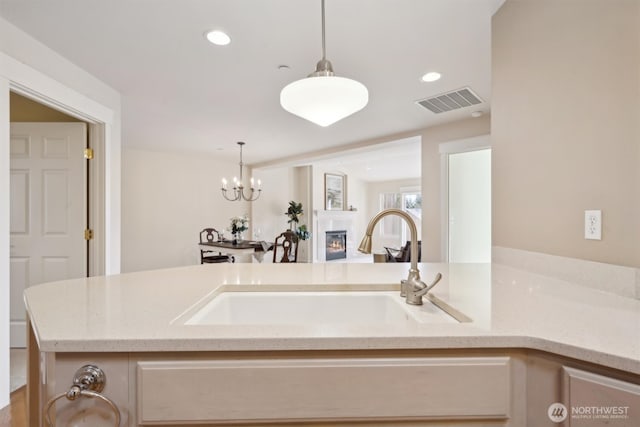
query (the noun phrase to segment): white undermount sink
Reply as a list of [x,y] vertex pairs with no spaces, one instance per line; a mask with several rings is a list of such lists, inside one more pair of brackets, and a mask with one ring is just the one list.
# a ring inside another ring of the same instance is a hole
[[455,319],[426,299],[423,306],[408,306],[398,292],[384,291],[307,291],[297,292],[279,291],[257,292],[248,292],[223,292],[207,303],[186,321],[185,325],[253,325],[296,324],[301,325],[336,324],[404,324],[413,322],[422,323],[457,323]]

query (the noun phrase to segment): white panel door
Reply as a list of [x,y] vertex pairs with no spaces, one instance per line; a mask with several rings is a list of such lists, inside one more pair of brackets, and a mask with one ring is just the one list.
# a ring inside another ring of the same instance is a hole
[[84,231],[86,224],[86,162],[83,151],[86,146],[86,125],[82,123],[12,123],[10,145],[10,187],[11,191],[10,222],[10,286],[11,347],[25,347],[26,335],[25,310],[22,293],[28,287],[40,283],[86,276],[87,245],[84,239]]

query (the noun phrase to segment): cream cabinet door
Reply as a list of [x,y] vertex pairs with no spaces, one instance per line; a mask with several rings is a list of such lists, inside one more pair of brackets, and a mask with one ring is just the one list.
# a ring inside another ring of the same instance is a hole
[[565,426],[580,427],[620,426],[620,427],[640,425],[640,385],[568,367],[563,367],[563,400],[566,410]]

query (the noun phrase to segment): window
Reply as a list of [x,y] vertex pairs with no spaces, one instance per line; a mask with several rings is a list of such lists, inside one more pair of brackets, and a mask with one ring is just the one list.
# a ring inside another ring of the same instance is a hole
[[[387,216],[381,220],[380,231],[381,236],[388,238],[400,237],[401,231],[401,219],[396,216]],[[402,209],[402,194],[398,193],[382,193],[380,196],[380,210],[393,208],[398,209]]]
[[[380,193],[380,210],[394,208],[403,210],[410,215],[420,231],[421,225],[422,202],[421,191],[412,191],[408,190],[396,193]],[[396,239],[398,247],[408,240],[410,240],[410,233],[406,222],[397,216],[387,216],[381,220],[380,231],[380,236],[389,239]]]

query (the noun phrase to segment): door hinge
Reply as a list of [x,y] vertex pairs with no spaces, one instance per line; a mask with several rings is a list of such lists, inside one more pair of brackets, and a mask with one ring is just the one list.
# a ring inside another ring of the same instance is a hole
[[85,148],[84,151],[84,158],[88,160],[90,160],[94,158],[94,152],[92,148]]
[[93,230],[91,229],[85,229],[84,233],[84,237],[86,241],[93,239]]

